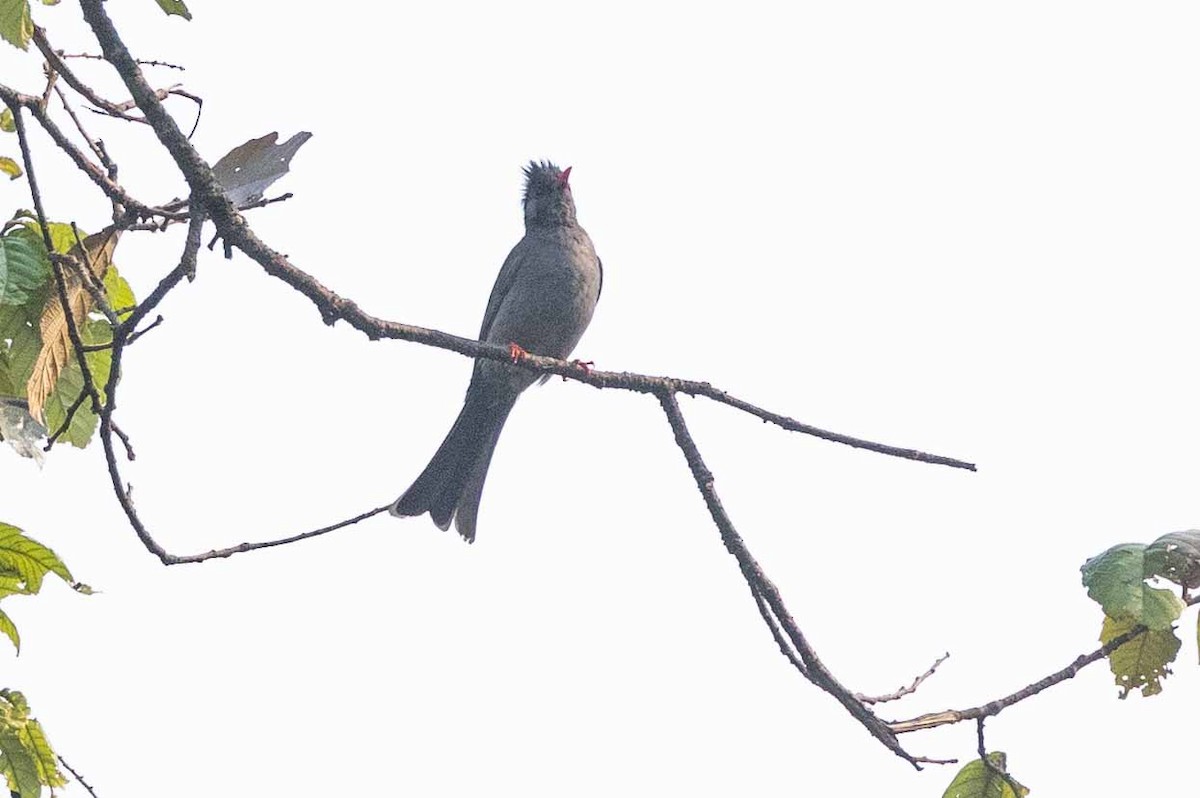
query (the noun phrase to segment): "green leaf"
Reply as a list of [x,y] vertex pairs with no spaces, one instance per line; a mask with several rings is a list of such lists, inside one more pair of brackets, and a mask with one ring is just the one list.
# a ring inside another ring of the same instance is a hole
[[0,0],[0,38],[25,51],[33,34],[33,25],[28,0]]
[[[48,228],[54,253],[66,254],[81,241],[87,238],[87,232],[78,229],[78,238],[75,229],[70,224],[59,222],[48,222]],[[24,219],[20,222],[26,232],[25,235],[31,235],[38,243],[44,252],[45,247],[40,224],[26,210],[25,215],[30,217]],[[21,230],[17,230],[13,232],[21,235]]]
[[14,159],[6,156],[0,156],[0,173],[7,174],[11,179],[15,180],[22,176],[23,172],[21,168]]
[[67,785],[66,779],[57,766],[57,756],[51,747],[40,722],[31,718],[25,725],[20,736],[25,747],[31,754],[37,767],[39,778],[43,784],[52,787]]
[[1130,619],[1135,625],[1140,623],[1154,630],[1167,629],[1180,616],[1185,605],[1173,592],[1147,585],[1144,578],[1154,575],[1153,571],[1148,571],[1146,563],[1146,546],[1142,544],[1120,544],[1088,560],[1082,567],[1083,583],[1088,589],[1088,595],[1102,606],[1106,616],[1116,619]]
[[16,128],[13,113],[11,108],[6,107],[0,114],[0,131],[7,132],[15,132]]
[[25,388],[41,346],[40,337],[26,316],[25,309],[17,307],[6,313],[10,309],[0,304],[0,340],[8,337],[10,341],[5,357],[8,377],[16,389],[14,396],[25,398]]
[[178,15],[190,21],[192,17],[190,12],[182,0],[156,0],[161,9],[168,15]]
[[1146,574],[1159,576],[1190,590],[1200,587],[1200,530],[1186,530],[1166,534],[1155,540],[1146,550]]
[[57,767],[57,758],[40,723],[29,716],[30,710],[27,702],[20,692],[5,689],[0,691],[0,769],[5,773],[10,791],[21,797],[38,795],[42,785],[50,786],[53,795],[53,787],[66,785],[66,779]]
[[[1140,689],[1144,698],[1162,692],[1161,680],[1171,673],[1169,664],[1174,661],[1182,644],[1171,628],[1161,630],[1151,630],[1122,645],[1109,655],[1110,668],[1114,674],[1116,683],[1121,689],[1120,698],[1125,699],[1133,689]],[[1117,620],[1106,616],[1103,623],[1100,640],[1105,644],[1136,627],[1137,623],[1127,619]]]
[[7,703],[0,705],[0,717],[8,721],[8,725],[18,728],[27,721],[29,713],[29,705],[23,694],[17,690],[3,689],[0,692],[0,698]]
[[[39,224],[18,212],[18,227],[0,239],[4,246],[20,254],[20,280],[11,280],[13,257],[6,261],[14,298],[23,300],[22,307],[11,307],[0,302],[0,395],[27,399],[27,387],[42,348],[40,320],[46,301],[56,299],[51,292],[51,272]],[[42,410],[47,431],[57,431],[84,387],[82,369],[73,354],[46,398]],[[99,423],[88,398],[72,417],[71,424],[58,439],[80,448],[89,444]],[[136,305],[136,297],[115,266],[110,264],[103,281],[110,304],[115,310],[128,310]],[[84,345],[103,346],[112,342],[112,327],[105,318],[88,319],[78,326]],[[87,362],[97,387],[102,390],[111,371],[111,350],[88,352]],[[75,247],[76,233],[70,225],[51,222],[48,226],[55,251],[66,252]],[[31,251],[38,256],[40,283],[34,279],[27,257]]]
[[942,798],[1022,798],[1030,793],[1028,789],[1006,774],[1006,755],[1001,752],[991,752],[987,754],[988,764],[981,759],[973,760],[962,767],[944,793]]
[[0,727],[0,754],[3,754],[2,764],[10,790],[21,798],[40,798],[42,785],[38,775],[37,763],[24,746],[15,731],[10,727]]
[[8,615],[2,610],[0,610],[0,633],[2,633],[10,639],[19,654],[20,642],[19,634],[14,624]]
[[[77,359],[72,358],[59,376],[54,389],[47,398],[44,407],[46,427],[51,432],[58,430],[66,420],[67,412],[84,389],[82,370]],[[98,424],[98,418],[92,409],[90,399],[85,399],[81,406],[77,409],[67,430],[57,439],[83,449],[88,445]],[[92,346],[109,344],[112,340],[112,328],[105,319],[90,319],[80,328],[80,338],[85,345]],[[110,350],[106,349],[87,353],[86,357],[93,380],[102,393],[111,371],[112,355]]]
[[0,565],[16,570],[24,580],[30,593],[36,593],[40,587],[42,576],[49,572],[57,575],[70,585],[74,581],[69,569],[51,549],[24,535],[20,528],[0,522]]
[[109,306],[118,313],[122,320],[132,313],[137,301],[133,292],[127,281],[120,275],[115,265],[110,265],[104,276],[103,282]]
[[19,575],[6,572],[0,574],[0,599],[10,595],[25,594],[29,592],[25,586]]
[[20,234],[26,232],[22,229],[16,233],[0,238],[0,304],[19,305],[28,303],[32,295],[46,285],[50,275],[50,268],[43,244],[31,240],[31,236]]

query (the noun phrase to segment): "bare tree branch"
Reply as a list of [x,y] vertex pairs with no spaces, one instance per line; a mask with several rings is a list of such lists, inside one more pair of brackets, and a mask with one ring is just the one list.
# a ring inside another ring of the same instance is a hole
[[[89,86],[81,81],[63,61],[59,53],[54,50],[47,39],[43,28],[35,26],[33,37],[34,42],[45,58],[51,70],[64,78],[68,85],[107,115],[133,122],[148,123],[145,119],[131,116],[124,112],[135,106],[132,102],[118,104],[101,97]],[[160,90],[164,98],[168,90]]]
[[56,756],[59,762],[93,798],[99,798],[91,785],[61,756]]
[[314,530],[293,535],[283,538],[258,542],[246,542],[233,546],[193,555],[173,556],[171,564],[198,563],[220,558],[227,558],[235,554],[284,545],[318,536],[353,525],[386,511],[390,505],[383,505],[348,519]]
[[[140,70],[109,20],[100,0],[81,0],[84,16],[96,36],[106,59],[117,69],[139,109],[182,172],[190,190],[189,208],[193,215],[184,254],[180,262],[114,335],[113,366],[106,390],[108,405],[102,414],[100,432],[113,485],[121,505],[143,544],[165,563],[197,562],[274,545],[282,545],[356,523],[384,510],[380,507],[326,528],[265,543],[246,543],[204,554],[182,557],[169,553],[156,542],[139,518],[120,476],[112,442],[113,422],[121,359],[131,329],[187,274],[189,260],[193,269],[203,214],[212,218],[228,256],[235,247],[257,262],[265,271],[311,299],[327,325],[342,319],[371,339],[393,338],[431,345],[476,358],[509,360],[508,349],[428,329],[384,320],[363,312],[354,302],[334,293],[257,237],[225,195],[209,167],[161,104],[161,96],[143,79]],[[709,398],[790,430],[896,457],[972,470],[974,465],[961,460],[873,442],[824,430],[758,407],[703,382],[625,373],[599,372],[576,363],[531,355],[519,361],[522,367],[546,373],[553,373],[601,388],[617,388],[655,395],[660,403],[727,550],[735,557],[760,611],[780,648],[801,674],[834,697],[882,744],[919,769],[919,760],[903,750],[893,730],[839,682],[823,664],[788,611],[778,591],[749,552],[721,504],[709,472],[687,428],[675,395],[681,393]]]
[[[63,310],[69,337],[75,355],[79,362],[84,384],[84,390],[91,399],[93,411],[99,415],[103,403],[90,371],[79,330],[71,308],[67,292],[65,278],[61,264],[51,256],[50,261],[59,300]],[[47,218],[35,173],[21,106],[8,103],[11,110],[33,202],[47,253],[53,253],[54,249]]]
[[132,212],[139,218],[161,217],[178,221],[186,220],[189,215],[185,212],[173,211],[152,207],[135,199],[122,187],[109,178],[106,171],[88,159],[49,117],[40,98],[20,93],[0,83],[0,98],[11,108],[20,107],[28,109],[40,126],[47,132],[58,147],[112,200]]
[[951,655],[947,652],[936,659],[927,671],[915,678],[911,684],[905,687],[901,687],[892,693],[875,696],[869,696],[856,692],[855,697],[860,701],[869,705],[894,701],[913,693],[928,679],[933,676],[939,666]]
[[43,451],[49,452],[53,447],[57,440],[66,432],[74,418],[78,410],[89,395],[85,386],[69,407],[62,422],[57,430],[53,431],[48,438]]
[[922,715],[911,719],[891,722],[887,724],[894,733],[901,734],[997,715],[1003,710],[1037,694],[1054,685],[1073,677],[1083,668],[1106,657],[1122,645],[1146,633],[1147,627],[1139,625],[1088,654],[1080,656],[1067,666],[1009,695],[982,705],[961,710],[950,710]]
[[778,590],[752,556],[722,505],[714,487],[714,479],[688,430],[674,393],[663,390],[658,397],[672,429],[678,446],[681,450],[726,548],[735,558],[762,612],[765,606],[775,623],[763,615],[780,645],[785,648],[775,630],[782,630],[798,656],[799,664],[785,649],[784,653],[805,678],[830,694],[884,746],[919,769],[916,759],[901,747],[893,730],[876,716],[832,675],[820,659],[788,611]]

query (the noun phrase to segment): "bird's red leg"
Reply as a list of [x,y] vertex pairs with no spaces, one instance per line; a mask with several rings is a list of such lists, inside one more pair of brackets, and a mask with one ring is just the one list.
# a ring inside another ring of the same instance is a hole
[[511,359],[514,364],[523,358],[527,356],[528,353],[520,346],[514,342],[509,342],[509,354]]
[[[592,370],[595,365],[594,361],[583,361],[578,359],[572,361],[573,365],[583,370],[587,374],[591,374]],[[561,378],[566,382],[566,375]]]

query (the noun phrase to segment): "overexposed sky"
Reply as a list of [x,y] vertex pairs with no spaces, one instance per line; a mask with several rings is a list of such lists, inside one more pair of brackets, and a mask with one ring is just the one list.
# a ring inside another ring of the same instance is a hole
[[[992,701],[1094,649],[1102,615],[1079,584],[1079,565],[1108,546],[1200,525],[1197,352],[1200,12],[1193,3],[760,3],[718,13],[694,5],[423,5],[304,11],[296,2],[194,3],[192,23],[163,16],[148,2],[107,4],[135,55],[184,63],[188,72],[151,71],[157,84],[179,81],[206,100],[195,143],[209,161],[267,131],[314,133],[276,188],[297,196],[250,215],[261,237],[334,289],[379,316],[474,335],[499,264],[521,234],[521,165],[533,157],[570,165],[579,214],[606,266],[603,300],[576,354],[602,368],[698,378],[815,425],[978,462],[977,475],[895,460],[798,436],[700,400],[682,405],[728,511],[824,660],[854,691],[889,692],[950,651],[937,677],[881,716],[895,718]],[[6,685],[24,690],[59,751],[106,797],[239,795],[940,795],[956,769],[911,770],[791,669],[775,647],[707,513],[654,399],[554,380],[521,398],[496,451],[473,547],[422,519],[379,518],[317,540],[195,566],[163,567],[139,545],[110,492],[100,449],[53,451],[43,470],[0,451],[0,517],[53,547],[99,595],[83,597],[50,583],[39,598],[5,601],[24,638],[20,657],[4,653]],[[310,303],[244,258],[204,253],[197,278],[161,305],[167,321],[128,351],[118,417],[139,455],[126,470],[143,517],[168,549],[185,554],[319,527],[393,500],[422,468],[457,413],[471,365],[459,355],[324,327]],[[1200,692],[1192,610],[1180,626],[1184,646],[1162,697],[1120,701],[1104,664],[989,721],[988,740],[1035,795],[1179,793],[1192,747],[1184,725]],[[184,194],[183,182],[145,128],[87,115],[135,195],[153,203]],[[109,206],[40,136],[35,142],[49,215],[93,231],[105,223]],[[123,238],[115,260],[141,297],[176,263],[184,231]],[[72,4],[33,10],[57,48],[96,51]],[[973,724],[901,738],[916,755],[973,758]],[[0,47],[2,82],[40,91],[40,57]],[[116,100],[124,95],[99,63],[78,65]],[[0,191],[4,209],[29,205],[23,182]],[[186,130],[194,106],[171,101]]]

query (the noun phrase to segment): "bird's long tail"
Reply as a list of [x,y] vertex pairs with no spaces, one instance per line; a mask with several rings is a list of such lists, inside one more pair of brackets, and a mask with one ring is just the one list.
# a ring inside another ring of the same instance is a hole
[[438,528],[447,529],[454,518],[457,531],[470,543],[474,540],[477,515],[483,486],[495,446],[516,398],[497,394],[481,386],[475,386],[468,393],[466,401],[456,421],[428,465],[405,493],[392,504],[389,511],[396,516],[414,516],[429,512]]

